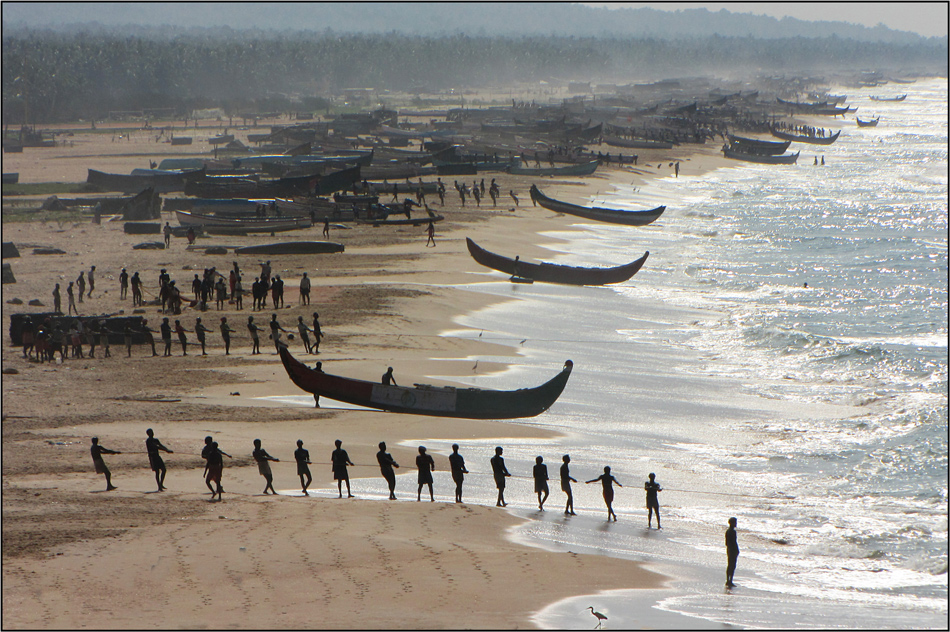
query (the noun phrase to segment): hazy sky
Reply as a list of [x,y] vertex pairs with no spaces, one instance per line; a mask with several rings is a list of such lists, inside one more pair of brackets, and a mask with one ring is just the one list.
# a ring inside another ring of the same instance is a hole
[[944,36],[948,34],[948,3],[944,2],[615,2],[584,2],[591,6],[624,7],[650,7],[655,9],[672,11],[684,9],[705,7],[711,11],[725,9],[731,12],[760,14],[778,18],[787,17],[816,21],[822,20],[850,22],[872,27],[880,23],[892,29],[914,32],[926,36]]

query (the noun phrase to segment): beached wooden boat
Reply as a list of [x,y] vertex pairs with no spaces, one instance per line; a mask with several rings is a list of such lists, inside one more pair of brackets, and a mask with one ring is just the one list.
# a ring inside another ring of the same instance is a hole
[[577,285],[602,285],[625,282],[639,271],[649,256],[649,251],[633,262],[620,266],[603,268],[571,266],[547,263],[534,264],[502,256],[483,249],[470,238],[466,238],[468,249],[472,257],[482,265],[511,275],[515,278],[544,282]]
[[750,154],[736,151],[728,147],[724,147],[723,152],[726,158],[734,159],[763,164],[795,164],[801,152],[793,154],[776,156],[774,155]]
[[868,97],[873,101],[882,102],[901,102],[905,100],[908,94],[904,94],[894,97],[884,97],[872,96]]
[[571,374],[573,363],[568,360],[559,374],[540,386],[509,391],[503,391],[475,388],[442,387],[419,384],[409,387],[384,384],[334,375],[311,369],[293,357],[285,345],[279,351],[281,360],[291,380],[300,388],[307,392],[350,404],[394,412],[443,417],[481,419],[507,419],[533,417],[547,410],[560,396]]
[[787,150],[791,142],[790,140],[782,141],[768,141],[729,135],[730,148],[739,152],[748,154],[771,155],[781,155]]
[[10,173],[2,173],[2,184],[17,184],[19,179],[19,172],[12,172]]
[[[432,213],[433,214],[420,216],[413,218],[405,219],[387,219],[389,218],[369,219],[358,218],[354,221],[358,224],[368,224],[375,227],[384,226],[398,226],[407,225],[418,226],[427,224],[431,222],[435,223],[443,220],[445,216]],[[398,215],[401,213],[393,213],[390,215]]]
[[529,191],[533,200],[541,206],[555,212],[573,215],[593,220],[627,225],[640,226],[650,224],[662,215],[666,207],[662,206],[653,209],[640,211],[631,211],[620,209],[613,209],[601,207],[586,207],[559,201],[544,195],[536,185],[532,185]]
[[860,120],[862,119],[856,117],[856,122],[859,127],[876,127],[880,119],[880,117],[870,120],[866,121]]
[[673,142],[645,139],[629,139],[618,137],[614,137],[608,136],[603,139],[603,142],[610,146],[624,148],[647,149],[672,149]]
[[242,247],[234,249],[236,254],[257,255],[280,255],[303,254],[323,254],[344,252],[344,246],[340,243],[321,241],[294,241],[292,242],[281,242]]
[[176,146],[185,145],[191,145],[193,141],[192,137],[179,136],[177,137],[171,137],[171,144]]
[[204,198],[244,198],[248,199],[279,198],[288,198],[311,195],[328,195],[351,187],[353,183],[360,181],[360,166],[356,166],[322,175],[309,175],[283,178],[259,182],[246,179],[226,179],[216,181],[209,178],[188,182],[183,190],[187,195]]
[[126,193],[136,193],[150,187],[161,193],[185,190],[186,183],[204,176],[204,170],[184,172],[149,170],[140,170],[135,174],[112,174],[89,169],[86,182],[104,191],[118,191]]
[[563,167],[545,168],[532,168],[521,166],[510,166],[505,170],[514,175],[535,176],[585,176],[593,174],[596,170],[599,162],[595,160],[584,163],[581,163]]
[[841,132],[841,130],[830,136],[823,137],[800,135],[784,132],[773,127],[770,127],[771,133],[775,137],[796,142],[800,142],[809,144],[826,145],[830,145],[837,140]]
[[216,232],[220,233],[222,228],[230,229],[236,232],[280,232],[298,229],[308,228],[312,225],[309,215],[305,217],[271,218],[238,218],[207,215],[186,211],[176,211],[176,216],[180,225],[185,226],[201,226],[209,232]]

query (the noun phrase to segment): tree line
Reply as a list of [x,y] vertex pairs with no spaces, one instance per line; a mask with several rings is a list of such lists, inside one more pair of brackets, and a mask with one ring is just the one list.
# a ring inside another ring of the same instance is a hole
[[861,68],[947,73],[947,39],[905,44],[870,43],[836,37],[769,39],[718,36],[671,40],[606,37],[474,37],[461,34],[427,37],[394,33],[368,34],[233,32],[231,37],[198,37],[194,35],[161,38],[85,32],[65,33],[37,29],[4,35],[2,49],[3,123],[45,123],[106,117],[110,111],[168,107],[184,113],[196,108],[221,107],[232,114],[257,110],[266,99],[325,96],[354,87],[424,92],[537,82],[544,79],[625,82],[705,74],[717,76],[809,72],[846,72]]

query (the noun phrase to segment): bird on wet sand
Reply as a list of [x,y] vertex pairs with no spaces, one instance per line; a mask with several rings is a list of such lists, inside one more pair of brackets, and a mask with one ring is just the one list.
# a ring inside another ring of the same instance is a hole
[[597,619],[598,623],[595,629],[601,628],[603,621],[607,620],[607,617],[601,613],[594,610],[593,607],[587,607],[591,612]]

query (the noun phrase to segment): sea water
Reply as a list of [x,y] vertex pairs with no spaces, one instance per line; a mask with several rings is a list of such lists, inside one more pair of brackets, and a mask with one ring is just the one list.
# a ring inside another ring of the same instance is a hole
[[[550,261],[585,266],[619,265],[651,252],[643,269],[627,283],[606,287],[510,284],[502,273],[488,272],[468,289],[511,299],[457,319],[460,328],[442,333],[509,344],[520,357],[472,356],[472,374],[461,380],[477,387],[505,389],[534,386],[554,376],[567,358],[576,364],[563,394],[548,412],[521,422],[558,432],[558,439],[459,440],[468,468],[464,500],[493,506],[496,494],[488,463],[498,444],[513,475],[506,493],[509,510],[529,520],[510,537],[548,550],[584,552],[636,560],[673,579],[661,590],[617,590],[593,596],[579,584],[576,597],[549,605],[534,617],[541,627],[591,629],[595,623],[588,605],[608,616],[606,627],[945,628],[947,619],[947,227],[947,81],[940,79],[878,89],[874,94],[909,93],[904,103],[871,102],[864,93],[848,99],[865,117],[882,116],[877,128],[857,128],[853,121],[814,120],[844,128],[833,146],[804,145],[798,166],[736,164],[696,177],[663,177],[644,186],[632,175],[615,177],[616,193],[599,195],[590,203],[634,210],[667,204],[665,215],[645,228],[583,222],[549,235]],[[730,516],[737,517],[741,551],[734,590],[724,590],[724,532]],[[647,529],[643,484],[652,471],[661,485],[662,530]],[[613,504],[620,520],[608,523],[598,484],[586,485],[609,465],[620,484]],[[538,454],[548,463],[552,492],[543,512],[538,510],[530,473]],[[563,453],[572,457],[576,516],[566,516],[557,476]],[[401,500],[417,494],[414,464],[403,462],[396,493]],[[454,489],[446,471],[436,472],[436,500],[451,503]],[[359,480],[360,496],[386,498],[381,479]],[[497,359],[513,367],[501,373],[484,373],[475,362]],[[451,442],[419,438],[432,453],[448,455]]]
[[[613,627],[720,625],[767,627],[946,627],[947,613],[947,308],[947,80],[939,79],[877,89],[881,95],[907,91],[904,103],[872,102],[863,93],[848,99],[867,118],[880,115],[878,128],[858,128],[852,120],[815,119],[814,124],[844,128],[832,146],[803,145],[798,166],[779,166],[739,163],[696,177],[665,177],[643,186],[618,177],[616,193],[598,195],[591,204],[630,208],[669,207],[659,220],[646,228],[584,223],[551,235],[551,261],[576,265],[620,265],[651,251],[642,271],[623,285],[599,288],[509,284],[497,273],[475,289],[514,299],[458,320],[483,338],[510,343],[523,356],[503,375],[471,376],[470,384],[498,388],[535,385],[552,376],[566,358],[576,362],[573,376],[553,409],[527,423],[558,430],[565,438],[543,442],[505,441],[509,469],[518,474],[506,496],[530,522],[513,534],[519,540],[555,550],[591,552],[643,561],[677,578],[663,591],[625,591],[562,601],[540,612],[535,621],[545,627],[585,628],[596,622],[584,608],[594,604]],[[535,510],[530,475],[535,455],[543,454],[554,479],[564,453],[571,453],[575,478],[594,479],[607,464],[622,484],[615,501],[621,520],[607,524],[598,486],[577,485],[577,517],[565,517],[557,481],[544,513]],[[734,591],[724,591],[724,531],[730,515],[738,518],[741,552]],[[652,471],[662,485],[663,531],[646,530],[643,484]],[[483,470],[492,446],[466,445]],[[479,487],[479,501],[492,502],[488,475]]]

